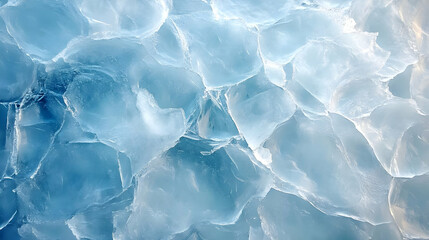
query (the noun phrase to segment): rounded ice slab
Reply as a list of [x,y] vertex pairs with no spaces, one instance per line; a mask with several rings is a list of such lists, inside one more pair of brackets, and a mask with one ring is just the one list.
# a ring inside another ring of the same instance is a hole
[[70,40],[78,36],[87,34],[88,29],[88,25],[85,19],[71,1],[33,0],[35,1],[20,1],[14,5],[10,4],[5,6],[0,10],[0,14],[3,18],[7,26],[8,30],[19,46],[23,48],[26,53],[33,57],[43,60],[50,60],[66,47]]

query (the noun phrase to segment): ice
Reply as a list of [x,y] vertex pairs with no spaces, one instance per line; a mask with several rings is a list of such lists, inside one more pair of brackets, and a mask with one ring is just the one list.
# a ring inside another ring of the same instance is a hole
[[173,20],[183,34],[187,42],[193,70],[201,75],[206,87],[212,88],[235,84],[248,78],[256,74],[262,62],[258,56],[258,45],[256,29],[249,28],[240,21],[236,20],[232,20],[227,22],[223,20],[218,20],[210,13],[195,13],[190,15],[185,15],[174,17]]
[[134,0],[128,0],[124,1],[118,0],[76,0],[82,13],[88,20],[92,31],[96,35],[102,36],[109,35],[128,35],[145,36],[155,32],[159,29],[167,18],[169,9],[166,1],[162,0],[153,1],[149,0],[140,1]]
[[[335,23],[335,19],[326,12],[322,10],[315,10],[311,8],[292,11],[282,19],[266,28],[263,28],[259,36],[261,52],[266,59],[276,62],[287,63],[291,60],[301,47],[305,46],[307,42],[324,36],[337,37],[339,36],[341,26]],[[313,23],[318,21],[318,26]],[[304,31],[300,31],[300,29],[307,29]],[[323,26],[323,30],[319,26]]]
[[87,23],[73,2],[67,1],[59,1],[39,0],[37,1],[18,1],[13,4],[11,3],[6,5],[1,9],[0,14],[6,24],[8,31],[16,41],[18,45],[24,49],[29,55],[42,60],[48,60],[56,55],[67,46],[68,42],[74,38],[87,33],[88,29]]
[[415,100],[418,107],[426,116],[429,112],[429,87],[428,80],[426,72],[428,71],[429,67],[429,58],[422,58],[416,65],[413,69],[412,74],[410,81],[410,89],[412,98]]
[[[116,216],[116,228],[120,229],[115,237],[120,239],[137,238],[165,238],[172,233],[184,231],[192,224],[202,221],[207,221],[221,223],[233,222],[249,199],[265,189],[269,180],[266,173],[255,166],[248,155],[249,150],[243,149],[235,144],[226,146],[218,150],[212,148],[208,142],[191,140],[183,137],[175,147],[150,163],[148,169],[138,179],[138,184],[134,201],[129,212],[125,212],[126,216]],[[169,222],[168,227],[163,223]]]
[[382,225],[374,226],[347,218],[330,216],[319,211],[307,202],[299,197],[273,190],[271,190],[258,208],[258,213],[261,220],[262,229],[269,239],[386,239],[401,239],[401,235],[395,226],[384,226]]
[[14,192],[15,187],[16,189],[16,184],[14,180],[12,179],[2,179],[0,182],[1,189],[0,196],[0,201],[1,205],[0,210],[2,214],[0,217],[0,230],[2,229],[9,224],[9,222],[13,219],[17,212],[17,197],[16,192]]
[[288,93],[282,89],[270,83],[263,73],[261,73],[235,86],[230,88],[226,95],[227,97],[227,103],[231,113],[231,116],[234,120],[239,130],[243,135],[251,148],[256,149],[274,130],[278,124],[285,121],[292,116],[295,110],[295,105],[292,99]]
[[30,58],[16,46],[16,44],[7,32],[6,27],[2,19],[0,19],[0,55],[2,56],[0,60],[0,102],[4,102],[15,101],[22,97],[33,81],[33,77],[34,65]]
[[29,177],[34,174],[40,163],[44,159],[46,154],[49,150],[51,144],[54,140],[54,137],[60,128],[63,121],[64,110],[63,107],[56,97],[49,95],[38,96],[38,99],[30,99],[28,107],[23,104],[20,113],[16,122],[16,140],[19,141],[19,145],[16,150],[16,158],[13,164],[17,176],[22,177]]
[[429,215],[427,186],[429,182],[429,2],[423,0],[73,0],[0,0],[0,239],[80,240],[113,239],[117,240],[138,239],[204,240],[365,239],[429,239]]
[[271,170],[282,180],[296,186],[300,194],[321,210],[330,214],[350,216],[373,223],[381,223],[389,221],[389,209],[383,202],[387,195],[391,178],[381,167],[368,144],[352,123],[338,115],[333,115],[329,117],[321,116],[316,119],[310,119],[304,116],[301,112],[297,112],[291,119],[280,125],[262,146],[268,149],[272,157]]
[[401,14],[398,10],[396,5],[387,1],[366,1],[366,0],[361,3],[353,2],[352,10],[351,14],[355,20],[358,28],[368,32],[378,32],[377,42],[380,47],[390,52],[390,55],[388,60],[379,73],[388,79],[404,71],[408,65],[416,63],[418,59],[418,55],[415,48],[415,37],[414,33],[401,18]]
[[56,144],[47,154],[41,167],[33,177],[18,187],[17,191],[20,198],[25,206],[22,211],[33,220],[68,219],[79,209],[85,209],[89,203],[96,204],[103,203],[122,191],[120,174],[118,166],[117,155],[115,150],[101,143],[80,143]]
[[[420,114],[413,103],[407,100],[396,100],[380,106],[375,109],[370,115],[362,119],[358,125],[360,130],[366,137],[374,150],[374,152],[382,165],[392,176],[405,177],[412,177],[426,172],[425,168],[418,168],[425,165],[426,161],[423,156],[425,153],[425,148],[413,147],[416,144],[428,144],[425,141],[425,134],[423,125],[427,125],[428,117]],[[410,164],[402,164],[401,161],[408,161]],[[421,128],[416,133],[416,128]],[[396,112],[402,112],[398,116]],[[410,140],[410,134],[414,136]]]
[[427,213],[428,209],[427,203],[429,198],[428,192],[422,190],[429,182],[429,175],[421,175],[423,176],[418,176],[411,179],[395,179],[392,183],[389,195],[389,203],[392,214],[397,224],[404,236],[408,238],[425,239],[429,238],[429,221]]
[[220,99],[219,103],[218,99],[211,95],[207,95],[202,105],[200,114],[197,121],[198,128],[198,132],[200,136],[207,139],[220,140],[227,139],[238,135],[238,131],[236,126],[233,120],[227,111],[227,107],[225,103]]

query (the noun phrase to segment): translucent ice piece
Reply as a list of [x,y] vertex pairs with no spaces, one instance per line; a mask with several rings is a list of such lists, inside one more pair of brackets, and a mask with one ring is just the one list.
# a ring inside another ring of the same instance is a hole
[[17,192],[22,202],[23,206],[20,210],[23,215],[25,215],[33,221],[43,220],[44,221],[65,220],[72,217],[77,211],[82,210],[93,204],[100,204],[107,201],[122,191],[121,179],[115,150],[101,143],[72,143],[70,144],[56,144],[47,155],[42,165],[33,179],[29,179],[18,187]]
[[187,56],[187,44],[182,34],[171,20],[167,19],[166,21],[156,33],[145,39],[143,43],[151,54],[159,63],[171,65],[179,67],[182,66],[187,66],[188,63],[186,58]]
[[17,200],[17,196],[15,191],[16,185],[15,181],[12,179],[7,178],[0,180],[0,231],[8,224],[10,223],[15,216],[17,212],[18,203]]
[[390,52],[390,55],[384,67],[380,70],[380,74],[388,79],[389,79],[402,72],[411,64],[416,63],[418,59],[418,55],[415,48],[415,38],[414,34],[404,23],[402,19],[403,18],[397,10],[396,2],[390,1],[366,1],[353,2],[351,10],[351,15],[356,22],[356,25],[358,29],[365,31],[378,33],[377,42],[382,48]]
[[267,184],[266,174],[253,164],[250,158],[248,150],[242,149],[234,145],[230,145],[215,151],[205,141],[198,141],[182,138],[176,146],[168,151],[159,158],[151,162],[146,172],[139,177],[135,198],[131,208],[131,212],[125,212],[116,216],[116,229],[115,238],[164,238],[173,233],[184,231],[191,225],[195,223],[207,221],[215,223],[231,223],[236,219],[244,206],[251,197],[265,191]]
[[130,188],[121,193],[120,195],[101,205],[95,205],[88,208],[81,212],[75,214],[73,217],[66,221],[66,223],[77,239],[112,239],[112,233],[114,232],[113,223],[113,216],[117,210],[118,211],[125,209],[133,200],[133,194],[134,188]]
[[[4,36],[0,31],[0,102],[8,102],[15,101],[22,97],[29,87],[33,80],[34,65],[30,58],[21,51],[9,37],[8,35]],[[2,24],[3,26],[3,22],[0,18],[0,28]]]
[[19,110],[19,114],[16,123],[16,139],[19,143],[16,147],[16,158],[13,163],[15,170],[15,174],[19,177],[30,177],[36,172],[41,163],[52,146],[55,136],[62,125],[64,113],[64,103],[61,103],[61,99],[49,94],[44,94],[46,95],[35,96],[22,104]]
[[257,36],[255,30],[247,28],[244,24],[239,21],[228,21],[217,20],[210,14],[206,14],[196,13],[191,15],[175,16],[173,20],[184,34],[189,47],[192,66],[194,70],[202,76],[205,86],[210,87],[218,87],[235,84],[248,78],[254,75],[258,72],[261,65],[261,61],[257,52],[258,48]]
[[[417,139],[425,136],[425,132],[419,133],[415,132],[416,129],[425,129],[421,127],[414,128],[413,126],[427,123],[427,117],[423,116],[416,111],[416,107],[414,103],[410,101],[401,99],[396,99],[378,107],[368,116],[357,122],[358,128],[364,135],[373,148],[376,155],[381,164],[392,176],[401,177],[412,177],[421,173],[426,169],[419,169],[415,166],[422,166],[426,165],[424,158],[416,157],[425,155],[424,148],[416,148],[412,147],[415,144],[418,146],[426,143]],[[406,150],[411,147],[408,151],[414,149],[410,152],[404,153],[404,146]],[[405,131],[413,127],[408,133],[404,135]],[[405,165],[400,162],[412,161]],[[397,142],[403,137],[403,142]],[[398,157],[398,162],[392,160]],[[405,159],[407,155],[412,158]],[[394,155],[399,153],[399,157]]]
[[408,176],[421,175],[429,172],[429,127],[428,125],[429,119],[425,120],[427,121],[415,124],[407,129],[403,134],[397,143],[392,162],[393,169],[396,169],[398,175],[403,176]]
[[208,222],[199,223],[192,226],[187,230],[174,236],[173,240],[180,240],[187,239],[185,240],[198,239],[213,240],[224,239],[247,240],[268,240],[267,236],[265,236],[262,230],[261,226],[261,222],[258,214],[257,209],[260,203],[260,198],[255,198],[250,200],[242,212],[239,219],[235,223],[231,224],[215,224]]
[[352,118],[357,117],[371,113],[375,108],[387,102],[391,97],[388,93],[387,89],[383,86],[381,81],[376,78],[374,80],[368,79],[353,80],[348,82],[344,83],[337,88],[331,98],[330,107],[331,111],[335,111],[340,113],[347,117]]
[[[314,96],[320,101],[326,105],[330,103],[332,95],[339,85],[344,82],[361,78],[361,73],[365,72],[368,77],[373,76],[383,65],[384,61],[377,61],[377,58],[358,55],[355,54],[356,52],[350,50],[350,47],[359,47],[351,43],[339,43],[328,41],[314,41],[306,45],[296,56],[293,62],[294,67],[293,80],[298,82]],[[375,91],[381,95],[376,97],[382,98],[382,90],[379,86]],[[382,54],[381,60],[385,59]],[[356,85],[361,82],[355,82]],[[351,38],[355,37],[352,34]]]
[[393,216],[397,224],[404,236],[408,238],[425,239],[429,239],[429,208],[428,204],[429,200],[429,192],[423,189],[426,189],[429,183],[429,175],[423,175],[421,176],[417,176],[411,179],[397,179],[393,180],[389,196],[389,205]]
[[99,138],[108,142],[119,150],[126,153],[132,160],[133,173],[138,171],[152,158],[168,147],[174,144],[184,132],[185,124],[185,120],[183,111],[178,109],[160,109],[151,95],[146,91],[142,90],[137,93],[135,93],[126,85],[117,82],[110,76],[101,72],[97,71],[79,75],[69,86],[64,95],[67,105],[82,127],[90,132],[96,133]]
[[285,16],[285,18],[262,30],[259,37],[261,52],[268,60],[283,63],[288,63],[293,57],[297,51],[309,41],[324,36],[328,36],[335,37],[340,35],[341,27],[335,23],[335,19],[326,12],[319,10],[301,9],[303,10],[296,10]]
[[255,149],[267,138],[271,135],[276,126],[290,118],[295,111],[295,105],[289,94],[284,90],[268,81],[262,72],[260,74],[249,79],[231,88],[227,93],[227,102],[231,115],[239,130],[243,135],[251,148]]
[[301,112],[297,112],[292,118],[277,128],[272,135],[262,146],[270,151],[272,158],[271,168],[280,179],[297,187],[300,194],[325,213],[337,215],[350,216],[356,219],[373,223],[382,223],[390,220],[390,215],[385,202],[390,182],[390,177],[379,164],[370,147],[363,136],[357,131],[353,123],[338,115],[322,116],[312,119],[305,117]]
[[27,53],[34,57],[44,60],[49,60],[65,48],[70,40],[81,35],[85,35],[88,30],[87,22],[71,1],[65,1],[36,0],[34,1],[20,1],[16,4],[6,6],[0,10],[0,14],[6,22],[8,30],[15,39],[20,47]]
[[216,140],[226,139],[236,135],[238,135],[238,131],[231,117],[228,113],[226,106],[221,105],[215,98],[209,95],[205,99],[202,106],[201,112],[198,118],[197,122],[199,135],[204,138]]
[[315,239],[324,239],[328,240],[335,239],[377,239],[381,240],[385,238],[401,240],[402,236],[394,226],[374,226],[347,218],[341,217],[337,217],[326,215],[315,208],[310,204],[304,200],[292,195],[286,194],[273,190],[271,190],[258,208],[258,212],[262,223],[262,227],[266,236],[270,239],[302,239],[306,240]]
[[92,28],[92,32],[102,35],[124,35],[147,36],[158,30],[165,20],[167,18],[169,9],[167,3],[163,0],[157,0],[153,1],[149,0],[138,1],[134,0],[128,0],[124,1],[116,0],[79,0],[79,5],[82,12],[87,18]]

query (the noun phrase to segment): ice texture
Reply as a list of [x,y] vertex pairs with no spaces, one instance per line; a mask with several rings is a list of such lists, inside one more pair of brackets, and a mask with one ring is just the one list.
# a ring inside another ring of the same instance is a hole
[[81,240],[117,239],[219,240],[372,239],[376,240],[429,239],[429,1],[422,0],[61,0],[0,0],[0,239]]

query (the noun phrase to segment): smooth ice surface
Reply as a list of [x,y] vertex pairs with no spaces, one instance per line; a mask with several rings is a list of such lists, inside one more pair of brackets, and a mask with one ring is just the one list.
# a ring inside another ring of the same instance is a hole
[[373,240],[429,239],[429,1],[423,0],[0,0],[0,239],[81,240],[115,239],[228,240],[283,240],[346,239]]

